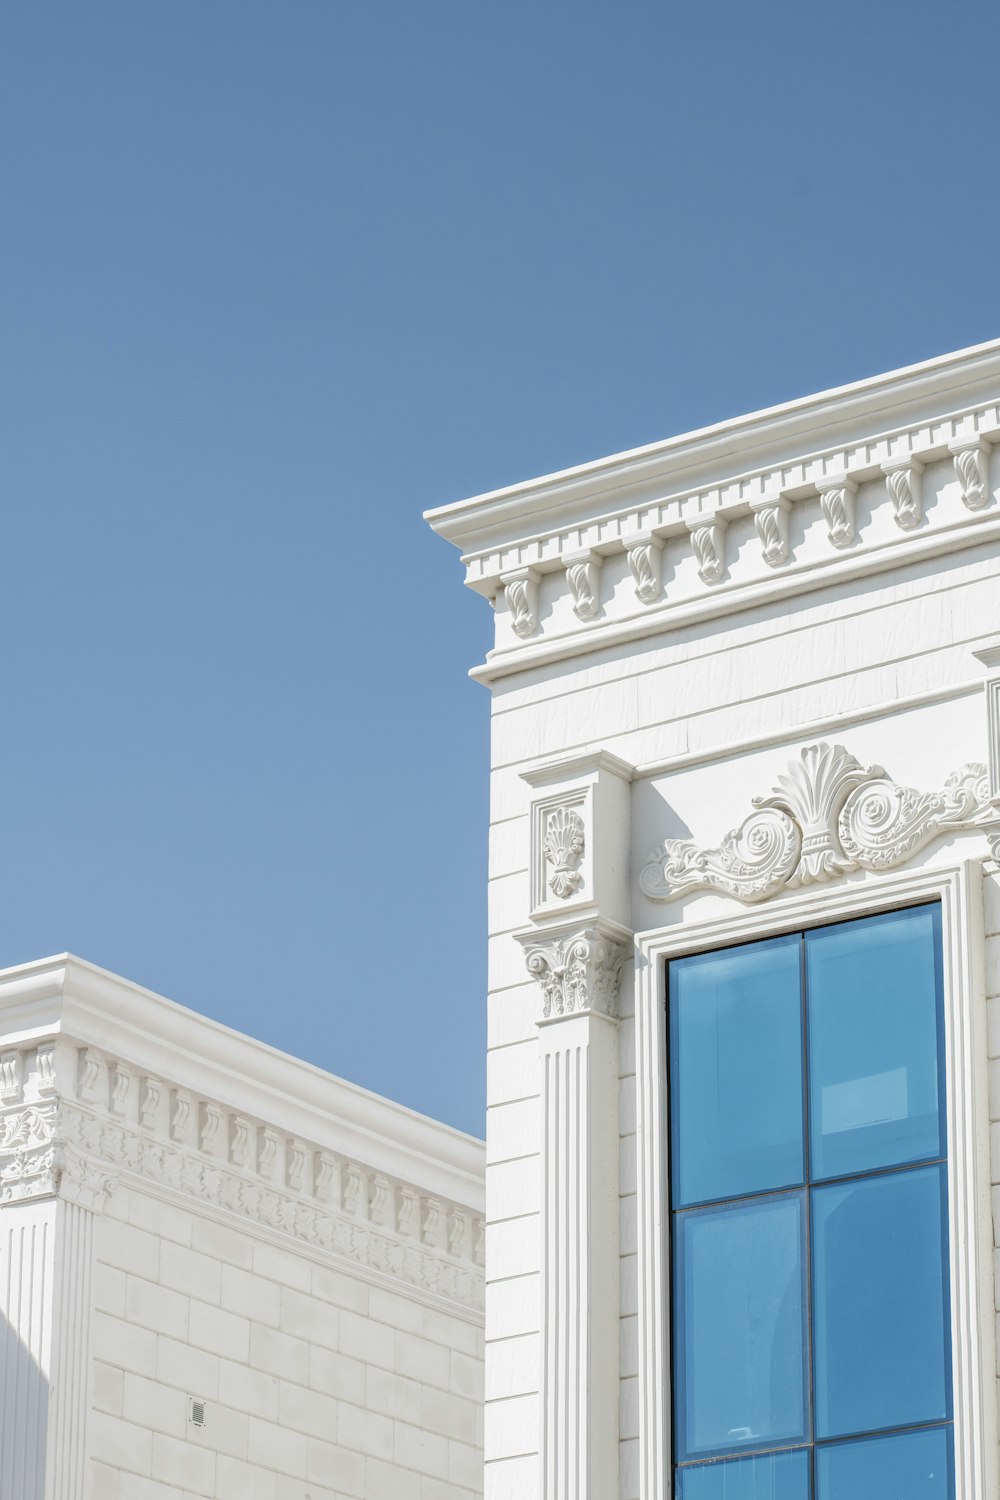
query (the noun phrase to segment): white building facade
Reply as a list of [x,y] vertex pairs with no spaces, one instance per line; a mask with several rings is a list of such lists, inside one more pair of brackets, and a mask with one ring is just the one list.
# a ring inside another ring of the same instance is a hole
[[[991,1500],[998,1492],[997,1349],[1000,1177],[1000,343],[993,343],[429,513],[431,526],[462,551],[469,584],[495,606],[496,644],[474,675],[493,691],[489,931],[485,1497],[489,1500],[833,1500],[876,1495]],[[749,971],[766,955],[787,966],[788,1007],[777,978],[757,985]],[[866,1325],[892,1310],[868,1350]],[[851,1365],[861,1347],[878,1380]]]
[[0,1500],[472,1500],[482,1489],[483,1144],[240,1035],[77,959],[65,956],[0,973]]

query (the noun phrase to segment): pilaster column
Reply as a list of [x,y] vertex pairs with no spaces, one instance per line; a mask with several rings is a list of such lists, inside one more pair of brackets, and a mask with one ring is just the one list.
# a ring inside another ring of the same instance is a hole
[[987,825],[986,830],[994,860],[1000,861],[1000,638],[997,643],[973,653],[977,660],[985,666],[987,673],[984,686],[987,729],[989,797],[996,814],[996,821]]
[[631,768],[610,755],[597,754],[538,769],[526,777],[539,794],[532,803],[532,927],[518,933],[529,971],[540,986],[539,1029],[542,1182],[541,1201],[541,1494],[544,1500],[614,1500],[618,1494],[619,1320],[619,1196],[618,1161],[619,997],[622,973],[631,949],[627,886]]
[[81,1500],[85,1478],[94,1223],[115,1184],[106,1167],[68,1144],[62,1126],[55,1068],[56,1045],[50,1040],[34,1046],[12,1048],[5,1056],[7,1082],[0,1104],[0,1497],[21,1500]]

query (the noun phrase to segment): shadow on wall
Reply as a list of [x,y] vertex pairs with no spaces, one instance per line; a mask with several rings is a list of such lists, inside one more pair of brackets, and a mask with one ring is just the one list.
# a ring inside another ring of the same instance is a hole
[[49,1384],[36,1356],[49,1332],[45,1322],[50,1314],[42,1296],[41,1277],[33,1274],[37,1264],[26,1241],[45,1226],[20,1224],[12,1227],[0,1226],[0,1500],[43,1500]]

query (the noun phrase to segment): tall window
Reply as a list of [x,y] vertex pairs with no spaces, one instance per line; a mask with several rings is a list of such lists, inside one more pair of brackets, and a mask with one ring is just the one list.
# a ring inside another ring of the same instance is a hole
[[953,1491],[940,907],[926,905],[673,961],[669,969],[674,1479],[677,1500],[951,1500]]

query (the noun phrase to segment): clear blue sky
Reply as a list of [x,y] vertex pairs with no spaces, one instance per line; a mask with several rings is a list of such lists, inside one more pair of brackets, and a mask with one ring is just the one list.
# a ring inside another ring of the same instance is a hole
[[48,0],[4,6],[0,25],[2,269],[0,961],[9,964],[66,948],[368,1086],[475,1132],[483,1125],[488,693],[464,677],[488,646],[489,607],[463,589],[457,555],[422,524],[424,508],[1000,334],[998,153],[1000,9],[993,0],[562,4],[442,0]]

